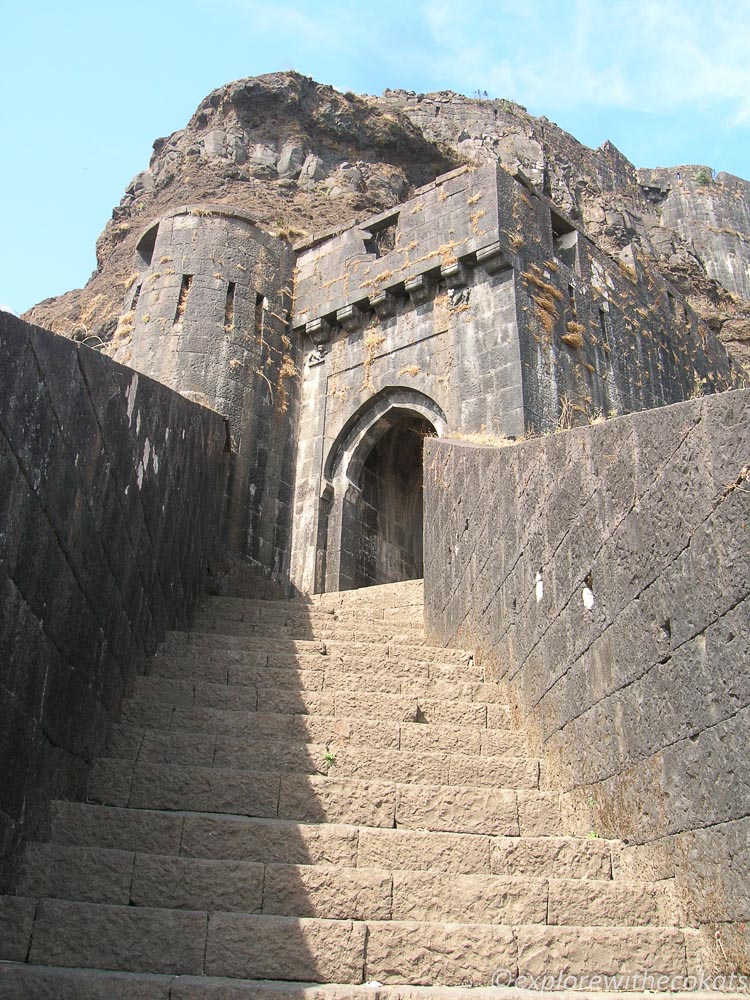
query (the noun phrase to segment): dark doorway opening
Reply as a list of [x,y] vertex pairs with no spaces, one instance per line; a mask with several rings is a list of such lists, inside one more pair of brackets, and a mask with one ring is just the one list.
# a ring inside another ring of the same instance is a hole
[[423,574],[423,480],[422,463],[424,438],[435,433],[431,424],[422,418],[405,415],[379,438],[370,451],[362,467],[359,484],[360,490],[355,502],[354,523],[355,586],[359,587],[421,578]]

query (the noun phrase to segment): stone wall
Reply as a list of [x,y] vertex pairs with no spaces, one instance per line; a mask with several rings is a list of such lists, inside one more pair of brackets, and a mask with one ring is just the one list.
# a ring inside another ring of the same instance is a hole
[[232,459],[225,500],[225,540],[228,551],[277,581],[288,578],[298,383],[298,353],[288,333],[293,255],[289,245],[259,229],[246,215],[229,207],[204,205],[198,208],[183,206],[144,231],[135,254],[133,282],[114,338],[115,358],[229,418],[232,436]]
[[425,565],[426,623],[430,640],[475,647],[506,683],[516,714],[535,734],[549,786],[561,788],[574,832],[624,838],[623,870],[676,878],[690,916],[719,939],[718,960],[748,967],[750,792],[746,759],[750,736],[750,665],[748,657],[750,530],[750,391],[723,393],[504,448],[481,448],[458,442],[427,440],[425,459]]
[[680,401],[696,394],[738,386],[739,373],[723,347],[671,287],[647,271],[632,247],[616,259],[598,249],[575,223],[528,183],[491,164],[477,169],[461,168],[439,178],[396,209],[298,247],[293,322],[297,339],[308,351],[302,382],[291,579],[301,591],[346,589],[360,579],[347,569],[363,542],[349,527],[358,509],[364,453],[388,427],[374,419],[395,413],[427,420],[436,432],[515,437]]
[[4,773],[0,788],[0,885],[10,883],[20,839],[44,836],[47,804],[51,797],[76,798],[85,792],[89,762],[102,748],[108,728],[139,666],[154,649],[166,629],[187,622],[203,589],[208,561],[218,536],[227,428],[220,416],[91,350],[0,312],[0,650],[0,752]]

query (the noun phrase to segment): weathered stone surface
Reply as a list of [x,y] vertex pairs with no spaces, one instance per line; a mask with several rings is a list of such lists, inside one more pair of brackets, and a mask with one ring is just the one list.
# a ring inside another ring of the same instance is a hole
[[[34,933],[29,959],[32,963],[78,967],[107,968],[116,970],[200,974],[203,970],[207,918],[205,913],[115,906],[45,900],[40,902],[34,925]],[[91,927],[96,927],[96,934],[90,934]]]
[[173,976],[163,975],[94,971],[27,965],[4,965],[0,966],[0,996],[5,1000],[28,1000],[31,996],[38,1000],[170,1000],[170,986],[174,981]]
[[373,920],[391,919],[391,878],[388,872],[363,868],[321,867],[309,866],[267,866],[263,894],[263,912],[278,915],[334,919]]
[[603,840],[556,837],[498,837],[492,839],[490,849],[490,869],[493,873],[544,878],[567,877],[578,879],[609,879],[612,873],[611,852],[610,844]]
[[494,790],[463,786],[403,786],[399,786],[395,812],[396,825],[407,827],[449,832],[469,832],[481,834],[518,835],[518,816],[515,792],[504,790]]
[[600,881],[575,879],[551,879],[549,885],[549,913],[547,923],[581,926],[604,925],[651,925],[672,923],[676,915],[676,909],[670,886],[621,880],[604,882]]
[[274,822],[259,819],[254,820],[228,816],[185,816],[181,850],[187,856],[210,858],[230,858],[254,862],[303,865],[307,864],[320,865],[327,864],[351,867],[357,864],[357,831],[355,827],[333,824],[317,826],[291,822]]
[[294,178],[298,177],[305,161],[305,153],[302,147],[292,142],[288,142],[282,147],[277,166],[279,176],[283,178]]
[[518,817],[520,834],[525,837],[556,836],[561,832],[560,793],[520,789],[517,793]]
[[2,931],[0,935],[0,957],[3,961],[16,962],[22,962],[26,961],[31,940],[32,927],[38,902],[34,899],[17,896],[0,896],[0,927]]
[[349,777],[368,778],[406,783],[425,782],[432,784],[448,783],[449,764],[450,758],[445,754],[427,754],[416,756],[408,752],[354,747],[350,746],[338,747],[334,742],[331,746],[331,751],[334,755],[334,761],[328,769],[330,774],[340,777]]
[[613,976],[632,970],[632,974],[645,972],[654,977],[666,974],[668,983],[671,977],[685,975],[685,948],[681,931],[665,928],[588,928],[584,936],[579,928],[522,926],[515,929],[518,952],[518,975],[537,977],[552,976],[554,981],[560,973],[577,976],[597,974]]
[[397,795],[395,784],[385,782],[348,780],[330,777],[282,775],[280,781],[280,792],[278,800],[278,818],[309,822],[347,823],[377,827],[393,827]]
[[444,725],[430,726],[419,724],[402,724],[401,729],[401,748],[415,753],[443,751],[448,752],[478,754],[480,750],[481,739],[484,734],[475,729]]
[[490,846],[495,843],[494,838],[479,836],[404,830],[363,830],[359,834],[357,865],[366,868],[381,868],[394,871],[407,870],[469,874],[490,872]]
[[[26,324],[5,312],[0,314],[0,428],[2,432],[0,509],[4,561],[0,592],[0,636],[6,657],[2,752],[6,775],[0,806],[15,832],[2,843],[0,886],[11,879],[19,836],[38,837],[45,830],[48,802],[55,797],[83,798],[90,763],[102,750],[108,727],[116,718],[125,691],[167,627],[185,623],[196,606],[215,539],[210,526],[218,514],[223,485],[225,428],[223,418],[96,352]],[[126,778],[118,789],[114,770],[106,782],[101,763],[99,775],[109,787],[111,801],[124,801]]]
[[229,860],[218,861],[148,855],[137,855],[132,874],[131,902],[139,906],[164,907],[195,910],[228,910],[252,913],[260,911],[263,897],[263,865]]
[[475,785],[489,785],[495,787],[521,788],[534,789],[538,787],[539,779],[539,761],[513,757],[474,757],[466,755],[450,755],[450,782],[454,784]]
[[272,774],[255,774],[248,772],[164,764],[138,763],[135,769],[129,803],[131,808],[146,809],[188,809],[205,812],[225,812],[256,816],[275,816],[279,793],[279,776]]
[[335,981],[361,983],[365,946],[365,924],[349,922],[277,917],[260,917],[215,913],[210,916],[206,952],[206,971],[208,975],[223,975],[256,979],[287,979],[308,982]]
[[52,808],[52,836],[58,843],[130,851],[140,851],[152,853],[175,854],[179,852],[183,817],[154,811],[125,809],[63,802],[55,802]]
[[89,847],[81,847],[51,844],[28,844],[25,851],[22,871],[19,882],[19,891],[24,895],[127,905],[130,900],[130,893],[134,856],[132,852]]
[[374,979],[385,984],[406,982],[416,985],[430,985],[437,983],[447,986],[468,985],[486,985],[491,979],[493,971],[503,967],[516,970],[516,949],[513,932],[509,927],[437,923],[425,924],[392,921],[367,924],[367,958],[365,975],[368,980]]
[[478,923],[483,924],[525,924],[546,923],[548,898],[547,883],[541,880],[481,875],[454,875],[404,871],[393,873],[393,919],[410,921]]
[[326,744],[296,743],[272,741],[234,739],[229,737],[218,737],[212,764],[218,768],[228,768],[249,771],[256,769],[264,771],[310,773],[325,773],[327,769],[325,761]]
[[[740,925],[747,923],[747,893],[730,854],[743,854],[749,801],[738,749],[746,745],[750,692],[741,637],[747,630],[746,525],[745,460],[750,395],[746,391],[726,392],[501,450],[427,442],[427,502],[433,513],[426,534],[427,634],[464,645],[469,635],[481,646],[486,667],[508,687],[515,717],[526,723],[546,765],[544,785],[566,789],[563,813],[550,793],[517,792],[521,838],[558,836],[564,829],[598,837],[628,837],[626,855],[647,867],[657,856],[669,860],[657,877],[675,877],[678,894],[694,921],[709,928],[721,914],[734,963],[747,951]],[[461,536],[455,559],[445,561],[445,547]]]

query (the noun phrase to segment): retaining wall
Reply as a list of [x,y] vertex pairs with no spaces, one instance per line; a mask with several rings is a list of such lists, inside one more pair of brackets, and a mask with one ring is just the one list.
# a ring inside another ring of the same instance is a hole
[[53,797],[76,798],[84,794],[90,760],[102,749],[108,728],[134,675],[168,628],[187,622],[203,589],[210,555],[218,538],[227,432],[224,418],[98,353],[0,312],[0,756],[4,766],[0,787],[0,884],[10,885],[21,839],[44,836],[48,801]]
[[425,580],[427,629],[431,641],[475,647],[506,684],[517,719],[528,726],[544,760],[547,784],[562,789],[571,831],[624,839],[623,871],[677,879],[689,917],[709,931],[722,963],[747,967],[750,909],[750,782],[746,756],[750,740],[750,661],[747,638],[750,615],[750,391],[731,391],[503,448],[480,447],[432,438],[425,441]]

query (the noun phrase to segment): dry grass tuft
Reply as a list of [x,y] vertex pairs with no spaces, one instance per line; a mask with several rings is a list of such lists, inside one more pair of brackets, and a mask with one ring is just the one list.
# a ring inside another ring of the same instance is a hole
[[561,336],[562,342],[572,349],[581,349],[584,345],[584,339],[583,335],[585,331],[585,327],[574,321],[567,322],[567,332]]

